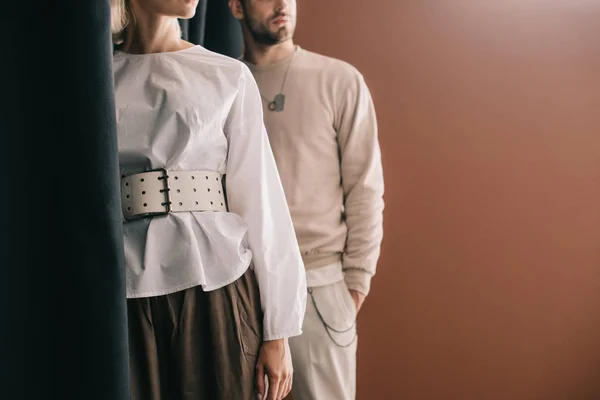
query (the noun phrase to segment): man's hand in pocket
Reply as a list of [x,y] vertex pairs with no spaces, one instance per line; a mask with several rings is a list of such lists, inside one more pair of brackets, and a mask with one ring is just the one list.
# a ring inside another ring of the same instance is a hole
[[357,291],[353,290],[350,289],[349,291],[354,301],[356,308],[356,313],[358,314],[362,306],[365,299],[365,295]]

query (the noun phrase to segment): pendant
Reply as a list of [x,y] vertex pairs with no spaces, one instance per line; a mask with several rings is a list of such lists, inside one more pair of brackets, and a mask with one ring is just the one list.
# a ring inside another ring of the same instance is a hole
[[269,103],[267,108],[271,111],[280,112],[284,110],[285,99],[285,95],[282,93],[280,93],[275,96],[274,100]]

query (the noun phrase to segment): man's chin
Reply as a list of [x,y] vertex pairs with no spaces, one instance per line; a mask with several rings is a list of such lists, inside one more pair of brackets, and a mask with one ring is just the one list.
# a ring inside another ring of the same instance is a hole
[[293,36],[289,30],[283,28],[279,30],[274,32],[272,31],[267,34],[259,35],[254,36],[256,41],[261,44],[269,46],[276,45],[292,40]]
[[292,39],[292,37],[288,35],[288,36],[283,37],[279,38],[278,42],[279,44],[282,43],[286,42]]
[[277,43],[282,43],[288,41],[292,39],[293,35],[292,31],[286,28],[283,28],[272,35],[277,38]]

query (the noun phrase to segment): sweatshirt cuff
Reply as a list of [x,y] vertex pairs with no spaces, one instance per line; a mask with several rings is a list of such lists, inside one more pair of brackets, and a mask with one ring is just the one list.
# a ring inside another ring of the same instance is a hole
[[361,269],[355,268],[348,268],[344,269],[345,281],[348,289],[357,291],[365,296],[369,294],[371,284],[372,274],[367,271]]
[[288,338],[299,336],[303,333],[301,329],[291,329],[293,330],[282,331],[268,332],[264,332],[263,337],[263,341],[269,341]]

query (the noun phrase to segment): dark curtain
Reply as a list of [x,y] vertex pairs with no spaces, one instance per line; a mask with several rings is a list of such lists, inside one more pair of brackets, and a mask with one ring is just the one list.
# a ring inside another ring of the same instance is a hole
[[241,57],[243,49],[243,41],[239,22],[233,18],[229,9],[227,0],[208,0],[208,5],[206,19],[206,32],[204,45],[207,49],[236,58]]
[[4,41],[2,58],[0,124],[2,170],[0,204],[2,212],[0,300],[0,399],[99,399],[124,400],[128,398],[126,320],[121,222],[111,64],[111,45],[108,1],[57,0],[34,2],[9,2],[3,5],[0,27]]
[[[3,39],[0,108],[0,208],[2,212],[0,251],[0,399],[38,399],[128,400],[128,371],[124,268],[111,57],[109,1],[50,0],[37,2],[6,2],[0,15],[0,31]],[[234,20],[227,18],[226,0],[200,1],[198,16],[184,24],[184,35],[195,43],[203,43],[213,50],[237,57],[241,48],[241,38],[235,36]],[[209,31],[204,23],[208,15],[211,20]]]
[[189,20],[183,20],[179,22],[181,26],[184,39],[196,44],[199,44],[210,50],[235,58],[239,58],[242,54],[243,44],[241,30],[238,21],[233,18],[229,9],[227,0],[200,0],[195,17]]
[[179,20],[182,31],[183,38],[191,43],[203,45],[205,38],[205,25],[208,2],[209,0],[200,0],[197,7],[195,16],[189,20]]

